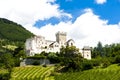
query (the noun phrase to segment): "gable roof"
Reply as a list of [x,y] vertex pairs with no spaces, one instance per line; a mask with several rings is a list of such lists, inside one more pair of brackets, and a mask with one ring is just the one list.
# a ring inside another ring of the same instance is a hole
[[70,39],[66,42],[69,43],[71,41],[75,42],[74,41],[73,39]]

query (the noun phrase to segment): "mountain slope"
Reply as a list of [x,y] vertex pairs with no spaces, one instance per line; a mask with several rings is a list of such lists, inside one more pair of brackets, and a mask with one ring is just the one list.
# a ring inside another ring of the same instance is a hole
[[20,25],[16,23],[3,18],[0,18],[0,39],[7,39],[13,41],[25,41],[26,39],[31,37],[32,35],[33,37],[33,34],[24,28]]

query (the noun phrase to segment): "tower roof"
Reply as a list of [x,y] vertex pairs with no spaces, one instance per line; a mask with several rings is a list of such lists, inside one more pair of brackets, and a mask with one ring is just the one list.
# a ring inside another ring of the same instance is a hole
[[84,50],[90,50],[92,49],[88,46],[84,46],[83,49]]

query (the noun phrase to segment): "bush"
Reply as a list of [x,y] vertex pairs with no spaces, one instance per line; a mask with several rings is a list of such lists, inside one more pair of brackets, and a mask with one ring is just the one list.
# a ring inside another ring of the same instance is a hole
[[109,61],[105,61],[102,66],[104,68],[108,67],[110,64],[110,62]]
[[37,60],[41,59],[45,59],[47,57],[45,56],[40,56],[37,55],[33,56],[28,56],[27,59],[39,59]]
[[100,60],[96,59],[92,60],[91,61],[92,65],[96,67],[99,66],[100,66]]
[[85,62],[84,60],[82,64],[83,68],[82,70],[86,70],[94,68],[93,67],[93,65],[91,61],[85,60]]
[[115,62],[115,57],[111,57],[107,58],[111,64],[114,64]]
[[70,60],[66,60],[68,61],[64,63],[66,63],[65,66],[64,71],[69,71],[70,72],[77,71],[81,71],[82,70],[82,66],[80,61],[77,61],[73,59],[68,59]]
[[5,74],[0,74],[0,80],[9,80],[10,76],[10,74],[8,73],[3,73]]
[[39,61],[35,61],[31,64],[34,65],[40,65],[40,62]]
[[20,59],[18,58],[14,58],[15,66],[20,66]]
[[52,64],[57,63],[64,62],[64,64],[66,59],[63,57],[48,57],[48,58]]
[[119,55],[115,57],[115,63],[120,63],[120,55]]
[[107,67],[111,64],[109,60],[107,58],[103,58],[102,61],[102,68],[106,68]]
[[47,67],[46,63],[45,65],[44,63],[43,67]]

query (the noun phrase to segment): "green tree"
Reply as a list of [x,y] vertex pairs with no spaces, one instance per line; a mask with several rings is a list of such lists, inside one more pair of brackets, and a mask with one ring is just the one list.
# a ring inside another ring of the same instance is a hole
[[79,49],[74,46],[69,46],[71,47],[67,46],[66,47],[62,47],[60,50],[60,52],[61,56],[68,57],[70,58],[80,56]]
[[120,55],[119,55],[115,57],[115,63],[120,63]]
[[92,50],[92,57],[94,58],[98,57],[102,57],[105,56],[105,53],[101,42],[98,42],[97,47],[94,47]]
[[62,57],[61,60],[62,58],[61,65],[66,67],[63,69],[66,71],[78,71],[82,69],[81,66],[80,62],[82,59],[81,60],[82,57],[80,53],[79,54],[79,49],[74,46],[65,46],[67,47],[62,47],[60,50],[60,57]]
[[26,57],[25,51],[23,50],[21,50],[17,53],[19,54],[16,54],[17,57],[24,58]]
[[81,65],[82,66],[82,70],[86,70],[91,69],[93,68],[93,64],[92,61],[84,59]]
[[1,55],[1,59],[2,61],[1,62],[5,65],[5,69],[6,67],[10,72],[14,66],[14,59],[10,53],[5,53]]
[[8,70],[8,75],[7,73],[6,79],[9,79],[11,75],[12,69],[14,66],[14,59],[10,53],[5,53],[1,55],[0,58],[0,62],[2,62],[2,63],[4,67],[4,68]]
[[24,49],[24,47],[22,46],[18,46],[14,51],[14,52],[13,56],[16,57],[20,58],[20,57],[24,58],[26,55]]
[[97,46],[97,50],[101,57],[103,57],[104,56],[103,47],[101,42],[98,42]]

